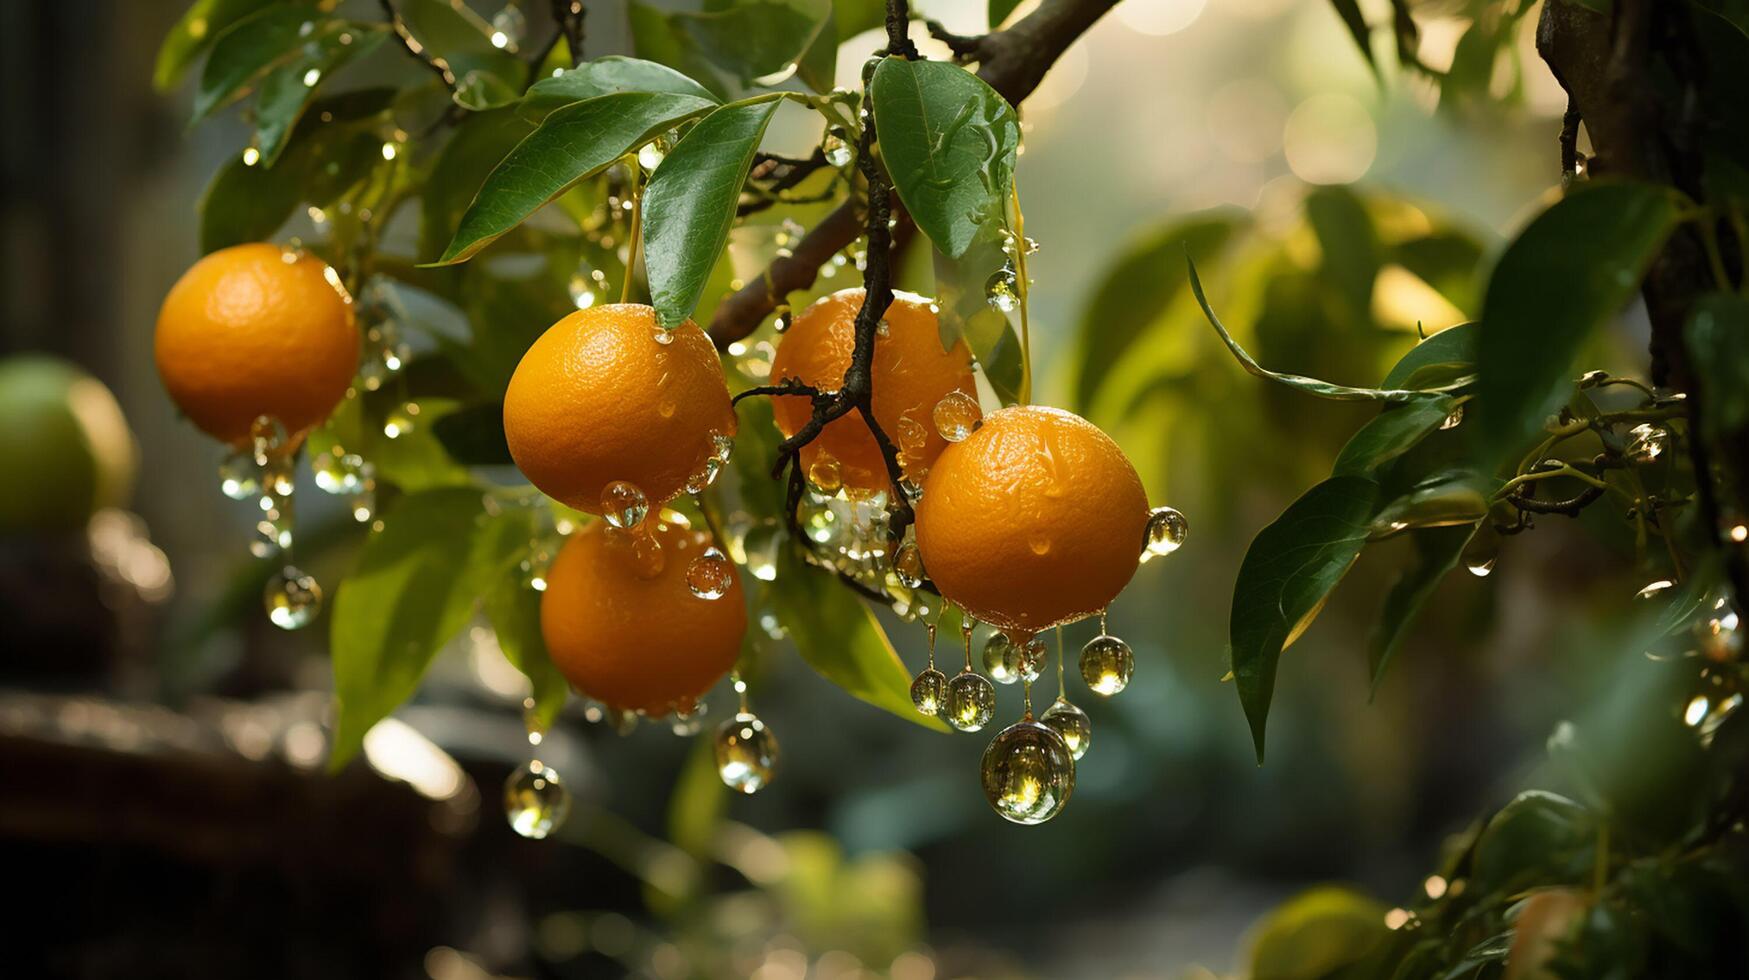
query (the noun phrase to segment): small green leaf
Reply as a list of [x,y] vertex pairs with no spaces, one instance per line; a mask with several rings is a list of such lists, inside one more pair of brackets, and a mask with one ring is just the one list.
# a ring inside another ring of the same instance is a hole
[[[1458,365],[1473,369],[1480,330],[1476,323],[1465,323],[1450,327],[1428,337],[1409,350],[1389,372],[1382,383],[1383,388],[1414,388],[1410,381],[1426,368],[1442,365]],[[1447,374],[1465,373],[1454,371]]]
[[484,92],[496,90],[510,92],[511,99],[522,86],[528,69],[517,56],[492,44],[492,27],[465,3],[454,0],[399,0],[398,7],[409,30],[428,53],[443,60],[448,65],[462,91]]
[[1410,535],[1416,549],[1415,563],[1405,571],[1387,594],[1380,617],[1369,643],[1369,667],[1375,692],[1414,620],[1439,583],[1458,563],[1465,548],[1476,532],[1476,526],[1472,524],[1414,530]]
[[989,29],[993,31],[999,28],[1008,18],[1019,5],[1020,0],[988,0],[987,9],[987,24]]
[[1597,838],[1596,817],[1581,805],[1557,794],[1538,790],[1523,791],[1490,819],[1477,840],[1472,858],[1473,887],[1481,894],[1497,891],[1516,892],[1527,887],[1579,883],[1587,880],[1595,863],[1594,848]]
[[330,22],[303,43],[296,57],[270,72],[262,81],[255,111],[258,145],[262,166],[273,166],[287,146],[294,127],[314,100],[319,86],[349,62],[369,53],[385,39],[387,31],[373,26]]
[[834,11],[830,0],[720,0],[701,12],[682,11],[668,12],[634,0],[626,6],[638,58],[673,66],[725,98],[738,98],[752,91],[764,79],[769,81],[793,69],[826,27]]
[[645,192],[643,207],[644,260],[653,302],[661,326],[668,329],[683,323],[695,310],[734,221],[736,206],[757,148],[779,101],[770,97],[720,107],[695,124],[655,171]]
[[1206,318],[1218,333],[1223,342],[1248,373],[1316,396],[1339,401],[1379,401],[1389,403],[1397,403],[1435,397],[1432,392],[1401,389],[1374,389],[1349,387],[1302,376],[1273,372],[1262,367],[1233,338],[1217,317],[1207,300],[1193,261],[1187,258],[1188,275],[1192,291]]
[[1380,77],[1379,68],[1371,47],[1371,29],[1361,12],[1358,0],[1329,0],[1376,77]]
[[1454,398],[1442,395],[1414,401],[1398,406],[1388,407],[1354,434],[1341,450],[1333,469],[1334,475],[1369,476],[1381,466],[1407,452],[1436,430],[1448,419],[1458,403]]
[[1749,301],[1740,296],[1727,294],[1712,294],[1700,298],[1695,304],[1684,333],[1693,371],[1698,375],[1702,407],[1701,428],[1709,439],[1718,439],[1749,427]]
[[566,701],[570,690],[568,681],[553,663],[546,648],[540,622],[541,593],[525,584],[518,566],[529,555],[529,542],[536,532],[532,511],[525,508],[507,509],[481,529],[472,564],[483,577],[482,607],[507,660],[529,679],[534,702],[534,715],[542,730],[551,729]]
[[1380,506],[1373,520],[1373,538],[1383,538],[1414,528],[1439,527],[1480,522],[1488,513],[1490,497],[1503,484],[1498,478],[1470,470],[1454,469],[1436,473],[1421,479],[1400,496]]
[[338,714],[329,767],[339,769],[358,751],[367,730],[413,694],[437,650],[458,632],[472,615],[479,592],[477,577],[468,571],[477,528],[485,510],[478,490],[448,488],[407,495],[382,516],[383,528],[368,536],[355,565],[335,595],[330,639]]
[[1541,429],[1548,414],[1565,401],[1575,357],[1594,327],[1626,305],[1638,289],[1642,275],[1679,219],[1679,205],[1675,192],[1663,187],[1626,183],[1598,183],[1573,192],[1532,221],[1501,257],[1488,284],[1478,342],[1477,443],[1493,455],[1510,455]]
[[1220,254],[1245,219],[1238,211],[1222,210],[1190,216],[1157,229],[1124,249],[1096,288],[1080,319],[1081,363],[1076,375],[1076,401],[1084,409],[1091,406],[1100,384],[1137,341],[1183,291],[1187,279],[1177,259],[1188,251],[1194,261],[1211,262]]
[[239,98],[263,75],[296,56],[306,35],[315,30],[315,10],[298,5],[276,5],[239,20],[218,37],[204,67],[194,102],[193,121],[199,121],[217,109]]
[[206,188],[198,205],[200,217],[199,241],[202,254],[233,245],[269,239],[285,222],[300,203],[302,192],[294,168],[285,167],[271,168],[247,165],[240,156],[221,167]]
[[876,69],[870,87],[881,154],[900,196],[915,221],[941,251],[954,258],[962,256],[985,227],[1002,224],[1010,195],[1020,131],[1013,108],[993,89],[969,71],[946,62],[916,62],[887,57]]
[[153,76],[154,89],[165,94],[178,84],[196,59],[221,34],[234,23],[268,5],[273,0],[195,0],[164,38],[157,56]]
[[711,103],[694,97],[662,93],[625,92],[602,96],[555,110],[493,169],[461,220],[455,236],[436,265],[446,265],[465,261],[577,182],[607,168],[620,157],[677,124],[711,109]]
[[1345,975],[1343,969],[1365,958],[1370,951],[1389,940],[1392,931],[1385,925],[1386,907],[1378,901],[1349,888],[1326,885],[1303,891],[1270,912],[1255,928],[1248,975],[1259,980],[1324,980]]
[[602,57],[536,82],[522,98],[521,114],[537,121],[553,110],[573,103],[619,92],[655,92],[689,96],[716,103],[716,96],[693,79],[665,65],[641,59],[615,55]]
[[902,662],[872,612],[857,596],[840,586],[830,574],[803,562],[791,547],[779,549],[777,587],[769,591],[780,621],[789,633],[803,659],[821,675],[851,695],[906,720],[939,731],[947,731],[942,721],[917,713],[908,693],[913,676]]
[[1254,538],[1240,567],[1230,619],[1232,669],[1241,702],[1250,723],[1259,762],[1263,759],[1264,730],[1280,654],[1309,625],[1365,545],[1380,487],[1374,481],[1354,476],[1335,476],[1312,488]]

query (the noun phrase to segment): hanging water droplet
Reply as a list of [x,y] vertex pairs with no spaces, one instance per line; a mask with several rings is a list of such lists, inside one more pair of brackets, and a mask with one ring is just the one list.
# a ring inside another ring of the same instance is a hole
[[746,569],[758,580],[768,582],[777,579],[777,557],[784,531],[777,521],[768,519],[749,528],[743,538],[741,548]]
[[1489,576],[1494,569],[1497,560],[1491,556],[1486,558],[1473,560],[1466,562],[1466,570],[1472,575],[1479,578]]
[[994,309],[1005,314],[1013,311],[1018,305],[1019,299],[1017,274],[1011,265],[1005,264],[1002,268],[991,275],[986,283],[985,289],[987,302]]
[[837,544],[845,532],[837,514],[832,509],[828,500],[810,494],[805,496],[799,508],[799,518],[804,534],[815,544],[831,547]]
[[1465,415],[1465,406],[1459,403],[1441,423],[1439,427],[1440,430],[1448,430],[1456,428],[1464,421]]
[[733,572],[731,564],[723,552],[714,547],[709,547],[687,565],[686,576],[687,585],[692,594],[701,599],[716,600],[727,594],[733,584]]
[[1642,423],[1629,430],[1629,442],[1625,450],[1627,455],[1637,463],[1645,464],[1655,461],[1667,449],[1669,438],[1669,431],[1662,426],[1651,423]]
[[949,681],[946,705],[948,720],[953,727],[963,732],[975,732],[985,727],[993,717],[996,697],[995,689],[989,679],[968,669],[964,669]]
[[949,681],[944,672],[930,666],[916,676],[910,688],[911,698],[917,711],[927,716],[937,716],[947,702]]
[[244,500],[256,496],[260,488],[259,469],[251,453],[240,451],[226,454],[221,460],[218,469],[221,493],[233,500]]
[[835,458],[824,452],[819,452],[807,470],[808,482],[821,493],[828,496],[834,494],[843,487],[841,466]]
[[640,167],[647,172],[654,172],[665,159],[665,151],[659,142],[653,141],[639,148],[637,156]]
[[270,579],[264,590],[264,605],[270,620],[277,626],[286,630],[300,629],[312,622],[320,611],[323,594],[318,582],[311,576],[296,567],[287,565]]
[[374,468],[358,454],[340,453],[322,453],[311,462],[317,487],[330,494],[356,494],[374,482]]
[[1119,638],[1103,634],[1093,638],[1083,648],[1080,655],[1079,668],[1084,681],[1095,693],[1109,697],[1123,691],[1129,682],[1133,671],[1133,655],[1129,645]]
[[1080,760],[1090,748],[1091,738],[1091,723],[1087,713],[1060,695],[1040,716],[1040,722],[1057,732],[1064,742],[1074,760]]
[[745,794],[755,794],[772,780],[779,755],[779,746],[775,736],[755,714],[743,711],[723,723],[716,733],[715,750],[719,776],[727,787]]
[[852,160],[853,152],[841,129],[835,128],[829,129],[822,142],[822,150],[826,162],[833,167],[841,168],[849,164]]
[[926,577],[918,546],[913,542],[908,541],[899,547],[893,558],[893,569],[901,584],[911,589],[920,588]]
[[994,738],[982,756],[981,781],[988,802],[1005,820],[1024,825],[1035,825],[1050,820],[1062,811],[1073,791],[1075,779],[1074,759],[1063,738],[1052,728],[1033,720],[1023,720],[1005,729]]
[[504,797],[505,814],[510,826],[520,836],[531,839],[543,839],[564,823],[570,810],[571,797],[555,770],[538,760],[531,760],[528,764],[511,773],[505,782]]
[[672,330],[658,326],[654,328],[652,336],[657,343],[664,346],[672,344],[675,335]]
[[900,417],[895,427],[898,447],[903,455],[920,456],[927,448],[928,433],[925,426],[908,415]]
[[649,508],[647,497],[639,487],[627,481],[617,480],[607,484],[602,491],[601,504],[603,516],[612,527],[624,530],[639,527],[647,517]]
[[251,425],[250,438],[254,458],[257,464],[264,465],[268,458],[284,448],[288,437],[285,427],[277,418],[267,415],[262,415],[255,418]]
[[1023,650],[1004,633],[997,632],[990,635],[983,648],[982,661],[984,671],[994,683],[1012,685],[1021,679]]
[[1140,557],[1142,561],[1171,554],[1183,545],[1188,533],[1188,521],[1178,509],[1163,505],[1150,511],[1145,532],[1144,546]]
[[1668,579],[1659,579],[1651,582],[1642,587],[1635,595],[1636,600],[1649,600],[1662,597],[1667,591],[1675,587],[1675,582]]
[[384,435],[392,440],[412,432],[416,426],[416,420],[421,407],[415,402],[409,401],[391,410],[385,417],[383,424]]
[[780,334],[786,333],[793,322],[793,316],[787,305],[777,308],[773,322],[773,329],[775,333]]
[[1036,682],[1043,672],[1048,657],[1044,641],[1036,635],[1023,644],[1016,644],[1019,651],[1019,672],[1021,679],[1029,683]]
[[708,715],[708,702],[699,699],[688,706],[676,706],[670,725],[672,731],[676,736],[689,737],[697,734],[703,730],[704,723]]
[[711,435],[712,453],[713,458],[724,464],[729,463],[733,455],[735,444],[733,436],[722,433],[713,432]]
[[981,422],[981,410],[976,399],[963,391],[955,390],[943,397],[933,408],[932,417],[939,434],[947,441],[956,443],[968,438]]
[[703,493],[712,486],[720,474],[724,464],[714,456],[707,457],[693,473],[689,475],[685,487],[687,493],[695,495]]

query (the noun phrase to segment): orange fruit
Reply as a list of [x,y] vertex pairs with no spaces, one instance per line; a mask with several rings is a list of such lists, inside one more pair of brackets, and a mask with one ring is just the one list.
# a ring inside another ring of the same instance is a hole
[[[872,370],[874,416],[882,429],[900,451],[901,466],[909,478],[919,481],[947,445],[932,421],[933,406],[955,389],[976,397],[969,349],[963,340],[944,351],[929,299],[898,291],[884,318],[888,329],[876,341]],[[821,298],[797,316],[779,343],[770,374],[773,381],[793,378],[820,389],[838,389],[851,362],[854,345],[854,320],[865,296],[862,288],[848,288]],[[830,423],[800,454],[804,472],[811,472],[822,455],[837,462],[843,486],[868,491],[886,490],[889,483],[884,461],[872,432],[858,413],[853,412]],[[805,426],[813,411],[808,397],[784,395],[773,400],[774,420],[787,438]]]
[[[739,579],[732,562],[723,559],[731,585],[715,600],[694,595],[687,583],[688,567],[711,543],[710,535],[653,517],[638,531],[619,531],[596,521],[569,537],[551,565],[541,603],[541,630],[553,662],[576,688],[614,708],[662,714],[676,706],[687,707],[735,665],[747,621]],[[660,550],[660,567],[652,570],[634,536],[641,533]]]
[[964,441],[948,446],[931,469],[916,511],[917,543],[923,566],[943,595],[978,619],[1015,634],[1028,634],[1100,612],[1120,593],[1137,569],[1150,510],[1141,481],[1120,447],[1093,424],[1069,412],[1041,406],[1015,406],[994,412]]
[[610,482],[627,481],[643,492],[651,509],[683,492],[689,479],[705,467],[715,452],[714,437],[734,435],[736,422],[720,361],[708,336],[690,319],[670,332],[659,331],[652,307],[635,304],[594,306],[568,315],[544,332],[521,358],[506,391],[503,412],[504,430],[512,457],[523,474],[545,494],[575,509],[600,515],[602,491]]
[[320,259],[266,242],[224,248],[200,259],[173,285],[160,310],[155,333],[155,359],[164,385],[182,412],[200,429],[231,445],[246,444],[256,418],[269,415],[283,425],[289,437],[285,447],[294,447],[305,432],[323,421],[343,398],[355,375],[360,343],[350,299],[338,286],[338,277]]

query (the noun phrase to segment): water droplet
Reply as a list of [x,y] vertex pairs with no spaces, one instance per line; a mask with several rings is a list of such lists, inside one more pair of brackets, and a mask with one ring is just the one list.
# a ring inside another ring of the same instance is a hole
[[653,331],[653,337],[658,344],[665,346],[672,344],[674,337],[673,331],[657,326]]
[[1642,587],[1635,595],[1636,600],[1649,600],[1661,597],[1669,590],[1675,587],[1675,582],[1668,579],[1659,579],[1651,582]]
[[918,546],[913,542],[906,542],[899,547],[893,558],[893,569],[901,584],[911,589],[919,588],[923,583],[926,576]]
[[646,172],[654,172],[665,159],[665,151],[659,142],[653,141],[639,148],[637,156],[639,164]]
[[688,564],[686,578],[689,590],[698,598],[710,600],[718,599],[727,594],[733,584],[733,573],[731,564],[722,551],[714,547],[709,547]]
[[1449,430],[1458,427],[1463,421],[1465,417],[1465,406],[1461,404],[1454,408],[1451,412],[1441,423],[1439,427],[1440,430]]
[[218,468],[221,492],[232,500],[244,500],[256,496],[260,488],[259,469],[251,453],[241,451],[228,454],[222,458]]
[[320,611],[323,594],[318,582],[311,576],[296,567],[288,565],[270,579],[264,590],[264,603],[269,619],[277,626],[286,630],[300,629],[312,622]]
[[929,667],[916,676],[910,688],[911,698],[917,711],[927,716],[937,716],[947,702],[949,681],[944,673],[933,667]]
[[904,455],[919,456],[927,449],[928,432],[924,425],[908,415],[900,417],[895,427],[898,447]]
[[985,288],[987,302],[994,309],[1005,314],[1011,312],[1018,306],[1019,298],[1017,275],[1013,267],[1006,264],[987,280]]
[[968,438],[981,422],[981,410],[976,399],[963,391],[955,390],[943,397],[934,407],[932,414],[934,423],[939,433],[945,440],[956,443]]
[[981,781],[987,799],[999,815],[1013,823],[1033,825],[1050,820],[1063,810],[1074,788],[1075,770],[1073,755],[1057,731],[1039,722],[1024,720],[1005,729],[994,738],[982,756]]
[[1029,683],[1037,681],[1044,669],[1048,658],[1044,641],[1039,636],[1033,636],[1025,644],[1019,645],[1020,655],[1019,667],[1021,679]]
[[254,458],[257,463],[264,465],[268,458],[278,452],[286,446],[288,436],[285,427],[277,418],[267,415],[262,415],[255,418],[251,425],[250,437]]
[[647,497],[639,487],[627,481],[617,480],[607,484],[602,491],[601,504],[603,516],[612,527],[624,530],[639,527],[647,517],[649,508]]
[[490,39],[494,46],[514,53],[525,38],[527,29],[527,20],[519,5],[512,3],[503,7],[492,19],[490,23],[491,30]]
[[727,787],[745,794],[755,794],[772,780],[779,756],[779,745],[775,736],[760,719],[751,713],[742,711],[723,723],[716,733],[715,750],[719,776]]
[[731,460],[735,445],[733,437],[722,433],[713,432],[711,436],[712,450],[712,457],[722,463],[727,464]]
[[1482,559],[1466,562],[1466,570],[1472,575],[1479,578],[1486,577],[1494,570],[1496,561],[1493,556]]
[[1028,547],[1035,555],[1044,556],[1050,552],[1052,543],[1048,535],[1040,533],[1033,533],[1028,536]]
[[817,454],[809,467],[807,475],[809,483],[821,493],[827,495],[834,494],[843,487],[841,467],[837,460],[828,454],[822,452]]
[[383,424],[383,432],[386,437],[394,439],[412,432],[416,426],[416,419],[420,410],[417,403],[409,401],[391,410],[385,417]]
[[1164,506],[1151,510],[1146,527],[1144,545],[1141,556],[1142,561],[1171,554],[1183,545],[1188,533],[1188,522],[1184,515],[1175,508]]
[[343,453],[322,453],[311,462],[317,487],[330,494],[355,494],[374,483],[374,468],[359,455]]
[[947,705],[948,722],[959,731],[975,732],[986,726],[994,715],[996,695],[995,689],[990,680],[966,668],[948,682]]
[[685,487],[687,493],[695,495],[703,493],[712,486],[720,474],[723,464],[716,457],[707,457],[693,473],[689,475]]
[[982,659],[984,670],[991,680],[999,684],[1010,685],[1021,680],[1023,650],[1004,633],[996,632],[989,637],[983,648]]
[[1073,759],[1080,760],[1088,751],[1091,741],[1091,723],[1087,713],[1060,695],[1040,716],[1040,722],[1056,731],[1063,740]]
[[521,836],[530,839],[543,839],[565,822],[571,806],[571,797],[555,770],[538,760],[531,760],[528,764],[511,773],[505,782],[504,797],[505,814],[512,829]]
[[676,706],[671,722],[671,730],[676,736],[689,737],[697,734],[703,730],[704,723],[709,711],[708,701],[699,700],[684,706]]
[[1133,655],[1130,646],[1119,638],[1101,634],[1089,641],[1081,651],[1079,665],[1082,678],[1091,690],[1102,696],[1112,696],[1123,691],[1129,682],[1133,671]]
[[1637,463],[1645,464],[1655,461],[1667,449],[1669,438],[1669,431],[1663,427],[1652,423],[1642,423],[1629,430],[1629,442],[1626,448],[1626,454]]

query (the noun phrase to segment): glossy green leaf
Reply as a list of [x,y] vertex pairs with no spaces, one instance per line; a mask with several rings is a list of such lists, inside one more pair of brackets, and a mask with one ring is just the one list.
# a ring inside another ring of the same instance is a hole
[[1386,596],[1380,616],[1369,642],[1369,670],[1375,692],[1415,618],[1444,577],[1455,568],[1477,528],[1471,524],[1422,529],[1409,532],[1416,551],[1414,563],[1403,572]]
[[1019,5],[1020,0],[988,0],[987,9],[987,26],[992,30],[998,29],[1008,18]]
[[349,62],[368,54],[387,37],[386,30],[373,26],[331,21],[306,40],[294,58],[270,72],[261,82],[255,113],[257,140],[262,166],[273,166],[287,146],[294,127],[315,98],[320,85]]
[[1404,493],[1380,506],[1373,520],[1373,538],[1383,538],[1414,528],[1440,527],[1478,522],[1486,516],[1491,496],[1503,483],[1491,475],[1463,469],[1455,469],[1438,472],[1420,479]]
[[462,217],[492,170],[533,131],[533,125],[513,111],[501,109],[469,114],[457,124],[452,135],[439,154],[427,180],[420,201],[421,214],[419,255],[438,255],[455,236]]
[[682,11],[669,12],[632,0],[627,6],[637,57],[674,67],[725,98],[739,98],[765,80],[775,82],[792,71],[823,30],[832,14],[831,0],[728,0],[710,5],[702,12]]
[[1188,275],[1192,291],[1205,316],[1233,355],[1250,374],[1320,397],[1341,401],[1373,401],[1396,403],[1436,397],[1433,392],[1402,389],[1374,389],[1345,386],[1297,375],[1278,373],[1266,369],[1256,362],[1231,335],[1215,314],[1207,300],[1193,261],[1187,259]]
[[1353,435],[1340,452],[1333,469],[1335,475],[1370,476],[1377,468],[1407,452],[1436,430],[1448,419],[1458,403],[1453,397],[1440,395],[1387,408]]
[[840,585],[830,573],[806,564],[792,548],[779,549],[777,587],[770,591],[780,621],[789,633],[803,659],[821,675],[851,695],[906,720],[941,732],[947,729],[940,720],[918,714],[908,694],[913,675],[898,656],[873,613],[860,598]]
[[565,704],[571,687],[549,657],[540,626],[541,593],[526,584],[519,564],[529,556],[530,542],[537,532],[533,510],[526,508],[509,508],[484,521],[479,531],[471,562],[483,585],[482,608],[495,633],[501,650],[508,661],[529,679],[534,702],[534,716],[543,730],[551,728]]
[[885,3],[880,0],[833,0],[830,16],[806,52],[800,57],[797,76],[814,91],[824,94],[836,86],[836,69],[840,46],[859,34],[884,24]]
[[167,92],[179,83],[195,60],[232,24],[268,5],[273,0],[195,0],[166,35],[158,51],[153,74],[153,86],[161,93]]
[[477,94],[495,91],[508,91],[511,100],[524,84],[527,68],[519,57],[491,43],[491,26],[468,5],[454,0],[397,0],[397,6],[410,32],[431,55],[441,58],[450,68],[460,90]]
[[523,97],[521,110],[524,115],[538,120],[556,108],[605,95],[624,92],[654,92],[689,96],[711,102],[718,102],[716,96],[693,79],[665,65],[626,56],[605,56],[536,82]]
[[1701,428],[1708,438],[1715,440],[1749,427],[1749,301],[1738,295],[1712,293],[1696,302],[1684,332],[1693,372],[1698,376],[1701,395]]
[[1084,309],[1078,330],[1082,358],[1076,374],[1075,402],[1084,409],[1091,406],[1099,385],[1132,347],[1182,293],[1188,280],[1179,259],[1186,254],[1205,264],[1216,259],[1246,219],[1238,212],[1223,210],[1200,214],[1167,224],[1129,245],[1109,268]]
[[1373,481],[1355,476],[1336,476],[1317,485],[1288,507],[1277,520],[1259,532],[1246,552],[1235,587],[1230,623],[1232,669],[1241,702],[1249,721],[1260,764],[1263,757],[1264,731],[1280,655],[1309,625],[1365,545],[1380,488]]
[[271,168],[247,165],[240,156],[221,167],[207,186],[198,205],[200,218],[199,239],[203,254],[233,245],[269,239],[290,217],[302,198],[296,168],[283,167]]
[[1471,862],[1474,879],[1470,884],[1481,892],[1501,891],[1514,892],[1527,887],[1579,883],[1587,880],[1595,863],[1594,849],[1597,839],[1596,817],[1581,805],[1558,794],[1531,789],[1520,794],[1490,818],[1477,841]]
[[493,169],[460,222],[455,236],[436,265],[463,262],[580,180],[604,170],[622,156],[675,125],[711,109],[711,104],[695,97],[662,93],[626,93],[606,95],[555,110]]
[[644,261],[654,307],[661,327],[674,328],[692,315],[728,238],[739,197],[758,146],[777,106],[777,99],[764,99],[719,107],[694,125],[656,169],[645,192],[643,204]]
[[1272,911],[1255,927],[1248,975],[1259,980],[1324,980],[1345,975],[1342,971],[1388,940],[1392,932],[1385,924],[1386,907],[1378,901],[1347,887],[1318,886],[1298,894]]
[[297,56],[305,37],[316,30],[315,11],[299,5],[275,5],[239,20],[217,38],[204,67],[194,101],[193,121],[198,121],[217,109],[239,98],[266,73]]
[[1626,183],[1599,183],[1573,192],[1536,218],[1507,249],[1495,267],[1487,289],[1478,342],[1477,437],[1490,455],[1509,455],[1541,429],[1547,416],[1567,398],[1575,356],[1596,326],[1623,308],[1637,291],[1645,269],[1679,219],[1679,201],[1669,188]]
[[382,516],[383,528],[368,536],[355,564],[335,595],[330,638],[338,716],[329,766],[338,770],[357,752],[368,729],[414,693],[434,654],[471,618],[478,595],[477,578],[469,569],[476,529],[485,512],[478,490],[451,488],[407,495]]
[[1427,377],[1427,369],[1446,365],[1454,367],[1444,373],[1449,377],[1463,372],[1461,368],[1473,369],[1480,330],[1478,324],[1468,323],[1453,326],[1430,336],[1409,350],[1393,367],[1382,383],[1383,388],[1414,388],[1410,382],[1418,376]]
[[898,193],[915,222],[941,251],[956,259],[965,253],[983,228],[1004,223],[1019,140],[1019,125],[1012,107],[993,89],[969,71],[946,62],[915,62],[893,57],[882,60],[870,84],[880,150]]

